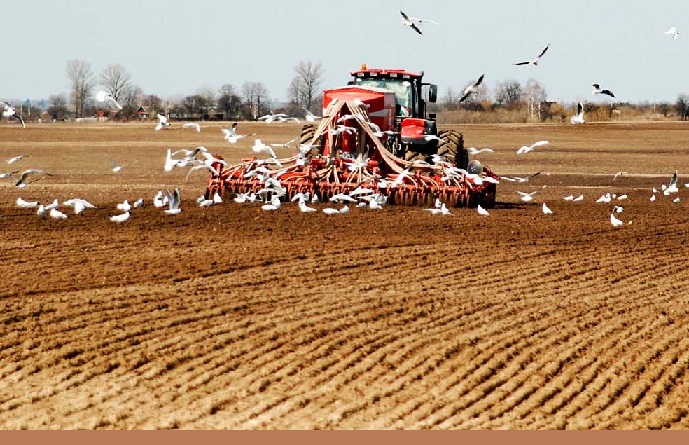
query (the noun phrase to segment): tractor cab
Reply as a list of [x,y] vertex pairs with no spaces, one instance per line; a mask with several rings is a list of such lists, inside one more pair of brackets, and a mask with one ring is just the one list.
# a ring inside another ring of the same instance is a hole
[[395,131],[399,132],[399,137],[388,141],[388,146],[391,151],[398,156],[408,158],[419,155],[429,155],[437,153],[438,147],[438,139],[432,137],[438,134],[434,113],[427,116],[424,94],[428,95],[428,102],[434,103],[437,99],[437,85],[423,82],[423,72],[413,72],[397,69],[371,69],[363,64],[360,70],[351,72],[352,79],[348,84],[359,87],[383,89],[394,93],[396,103],[395,116]]
[[[350,72],[353,78],[348,84],[353,85],[386,89],[394,92],[397,104],[396,117],[400,120],[407,117],[426,119],[426,102],[423,97],[424,86],[428,86],[428,102],[437,102],[437,85],[422,82],[424,72],[417,73],[395,69],[369,69],[363,64],[361,70]],[[432,114],[431,119],[436,118]]]

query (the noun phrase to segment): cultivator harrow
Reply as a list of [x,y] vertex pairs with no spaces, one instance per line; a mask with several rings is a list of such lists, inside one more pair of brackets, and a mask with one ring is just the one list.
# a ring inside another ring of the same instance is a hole
[[283,199],[290,199],[297,193],[317,194],[322,201],[341,193],[348,194],[360,187],[386,196],[388,204],[417,205],[430,205],[438,198],[449,206],[475,206],[479,203],[490,208],[494,203],[498,176],[477,162],[469,163],[466,169],[459,168],[455,159],[436,154],[409,160],[394,155],[396,146],[401,143],[399,133],[394,131],[381,131],[380,127],[371,121],[366,104],[358,100],[333,100],[329,103],[319,124],[311,137],[302,142],[295,156],[281,159],[245,158],[237,165],[225,165],[218,161],[211,166],[214,170],[207,184],[206,197],[216,193],[257,193],[268,188],[274,194],[276,189],[266,186],[278,182]]

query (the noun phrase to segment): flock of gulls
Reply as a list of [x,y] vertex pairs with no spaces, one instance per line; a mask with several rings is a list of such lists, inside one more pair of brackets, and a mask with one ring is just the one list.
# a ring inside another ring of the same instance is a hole
[[[245,177],[259,177],[266,186],[254,193],[237,193],[233,200],[237,203],[257,203],[265,211],[276,211],[282,208],[282,200],[286,195],[286,190],[280,183],[280,177],[284,170],[270,170],[265,165],[282,167],[274,149],[293,149],[297,138],[284,143],[264,144],[261,139],[255,139],[251,150],[258,156],[265,155],[265,158],[256,160]],[[215,157],[203,145],[192,149],[168,150],[161,171],[169,172],[177,168],[189,168],[186,179],[195,171],[202,170],[213,175],[217,174],[212,166],[217,163],[226,165],[224,161]],[[321,208],[322,212],[329,215],[350,213],[350,207],[380,210],[387,204],[386,196],[373,190],[360,187],[347,194],[338,194],[330,198],[326,207]],[[67,219],[69,215],[59,209],[69,207],[76,216],[97,207],[82,198],[71,198],[61,202],[57,199],[47,203],[17,197],[16,204],[19,208],[33,209],[40,218]],[[41,169],[30,168],[0,173],[0,179],[12,179],[16,188],[23,189],[33,183],[53,175]],[[165,214],[176,215],[182,212],[180,192],[175,186],[174,190],[159,190],[151,201],[154,207],[163,209]],[[612,205],[609,223],[616,227],[632,224],[632,219],[624,223],[619,216],[625,209],[620,203],[628,198],[626,194],[620,195],[604,193],[595,202]],[[130,203],[127,199],[115,206],[116,213],[109,216],[110,222],[123,223],[129,220],[135,208],[144,206],[144,199],[140,198]],[[310,213],[319,211],[313,206],[321,202],[316,194],[299,193],[290,201],[296,204],[301,212]],[[435,20],[413,17],[400,10],[402,25],[422,35],[421,24],[428,23],[439,25]],[[676,170],[668,184],[662,184],[659,190],[653,187],[650,201],[655,202],[658,196],[673,196],[678,194]],[[239,134],[235,122],[231,127],[221,129],[224,140],[232,144],[257,133]],[[6,102],[0,102],[1,117],[17,119],[25,129],[25,124],[21,116],[12,105]],[[300,122],[297,118],[275,113],[268,114],[257,119],[266,123],[277,122]],[[459,102],[463,103],[480,88],[485,77],[483,73],[477,80],[465,88]],[[98,90],[96,101],[107,104],[110,109],[122,110],[122,106],[109,94]],[[410,170],[406,169],[393,181],[380,180],[378,188],[391,190],[399,186]],[[535,58],[518,62],[513,65],[537,67],[550,48],[548,43]],[[434,207],[422,210],[434,215],[453,215],[452,211],[437,198]],[[549,141],[538,141],[516,149],[516,155],[525,155],[549,144]],[[210,199],[202,196],[195,201],[199,206],[206,207],[223,203],[222,197],[216,192]],[[530,192],[517,191],[521,201],[526,203],[533,202],[540,191],[546,188],[545,184],[540,189]],[[166,116],[158,114],[154,131],[170,129],[172,125]],[[576,114],[569,119],[572,124],[584,124],[584,105],[579,101]],[[593,82],[593,95],[602,95],[615,98],[614,92]],[[444,167],[447,178],[469,173],[447,163]],[[296,149],[297,162],[306,162],[305,154],[314,147],[300,144]],[[541,172],[538,172],[528,177],[502,176],[502,180],[518,183],[526,183]],[[116,174],[128,165],[107,156],[111,171]],[[490,147],[480,148],[468,147],[469,154],[475,155],[494,152]],[[201,132],[201,124],[193,122],[182,123],[182,128]],[[6,159],[7,165],[14,165],[29,156],[23,154]],[[563,197],[564,201],[579,202],[585,199],[583,194],[578,196],[570,195]],[[541,208],[544,215],[551,215],[555,213],[545,202],[541,202]],[[321,118],[306,110],[305,120],[312,122]],[[675,39],[681,34],[673,27],[664,33]],[[475,209],[480,216],[489,217],[490,213],[480,205]],[[332,131],[352,131],[355,130],[342,124]],[[627,173],[619,172],[613,177],[613,181]],[[475,180],[493,180],[473,175]],[[344,115],[339,123],[344,123],[348,117]],[[441,165],[444,161],[436,158],[435,162]],[[674,197],[673,202],[678,203],[680,198]]]

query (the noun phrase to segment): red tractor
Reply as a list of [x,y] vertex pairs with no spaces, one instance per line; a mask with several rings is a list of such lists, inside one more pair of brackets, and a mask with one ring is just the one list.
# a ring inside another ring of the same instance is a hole
[[290,158],[277,160],[246,159],[240,164],[232,166],[215,165],[216,172],[208,181],[207,194],[226,191],[241,193],[258,190],[265,187],[265,179],[248,174],[259,165],[273,165],[288,198],[299,192],[315,193],[325,199],[339,193],[348,193],[361,186],[386,196],[389,203],[412,205],[427,205],[439,198],[449,206],[474,206],[478,204],[488,207],[494,206],[498,176],[477,161],[469,161],[461,133],[453,130],[438,131],[434,114],[426,115],[426,102],[436,102],[438,86],[423,82],[423,73],[414,73],[403,70],[369,69],[365,66],[351,73],[352,79],[346,86],[325,90],[323,94],[323,115],[320,122],[305,125],[302,130],[299,152]]

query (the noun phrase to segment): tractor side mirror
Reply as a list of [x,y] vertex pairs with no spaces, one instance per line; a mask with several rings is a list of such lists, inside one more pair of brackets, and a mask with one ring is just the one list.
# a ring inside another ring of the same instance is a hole
[[436,103],[437,99],[438,88],[436,84],[429,85],[428,101],[431,103]]

